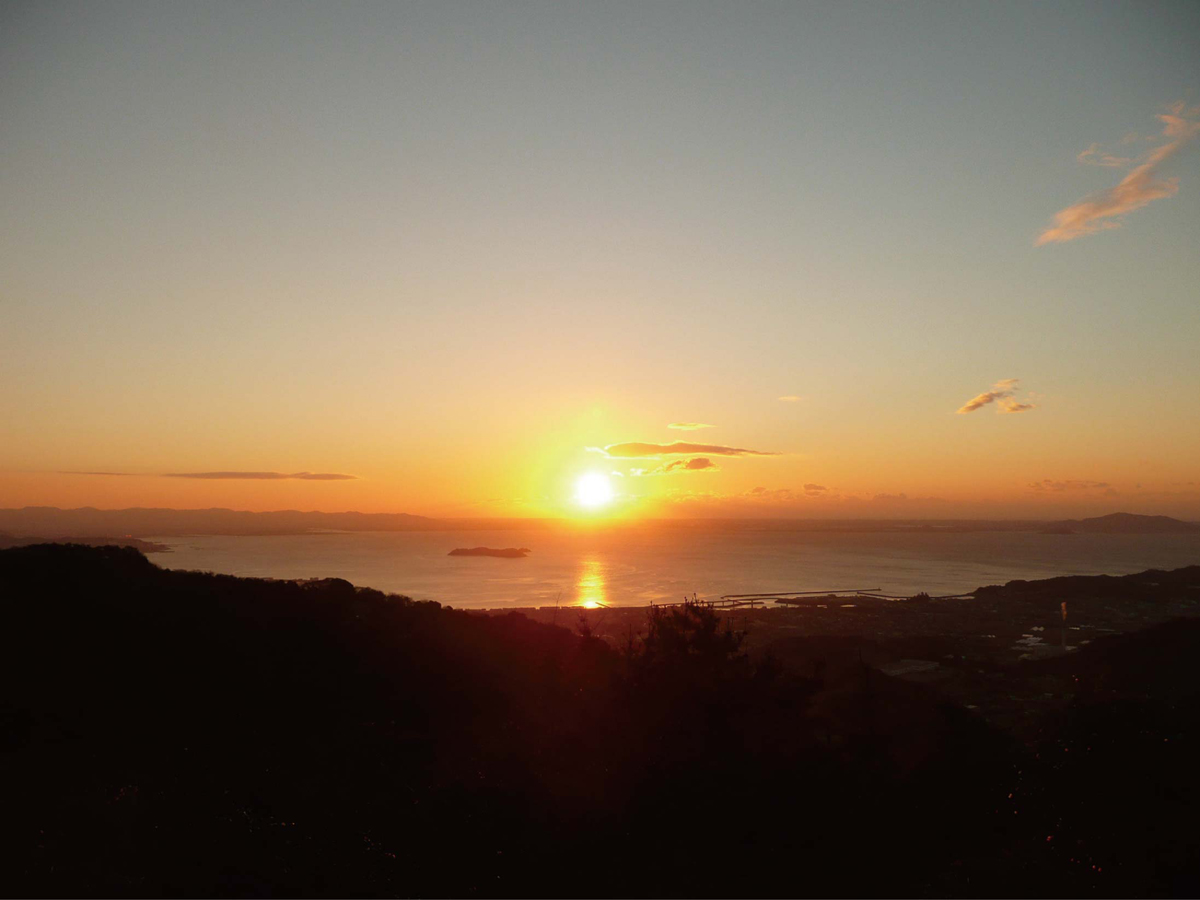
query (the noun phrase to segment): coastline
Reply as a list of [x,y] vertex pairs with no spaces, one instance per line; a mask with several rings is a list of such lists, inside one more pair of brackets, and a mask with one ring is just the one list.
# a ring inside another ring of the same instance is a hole
[[[841,598],[797,606],[713,610],[725,626],[745,635],[744,647],[754,659],[773,661],[791,672],[810,674],[818,670],[848,673],[865,664],[892,678],[922,686],[1023,739],[1031,739],[1045,716],[1064,712],[1076,698],[1081,654],[1092,656],[1139,634],[1151,635],[1178,622],[1200,620],[1200,564],[1167,571],[1151,569],[1125,576],[1064,576],[981,587],[968,599],[912,599],[895,601]],[[645,634],[652,607],[573,607],[470,611],[471,615],[502,616],[510,613],[597,636],[616,648]]]

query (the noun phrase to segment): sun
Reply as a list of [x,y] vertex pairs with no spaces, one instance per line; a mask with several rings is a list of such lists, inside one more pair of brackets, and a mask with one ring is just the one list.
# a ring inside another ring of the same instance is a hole
[[598,472],[590,472],[583,475],[576,481],[575,498],[578,504],[589,509],[597,509],[607,505],[613,500],[614,492],[608,476]]

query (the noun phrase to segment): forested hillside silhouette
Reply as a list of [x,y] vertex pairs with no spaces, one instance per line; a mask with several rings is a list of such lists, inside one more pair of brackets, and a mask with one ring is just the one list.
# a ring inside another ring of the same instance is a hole
[[[6,895],[328,896],[665,895],[927,895],[1028,893],[1032,879],[1048,893],[1175,893],[1195,885],[1192,762],[1197,716],[1194,675],[1114,703],[1099,693],[1034,748],[1025,747],[924,689],[859,665],[839,667],[836,680],[748,657],[712,612],[692,605],[655,614],[645,635],[616,648],[587,633],[533,622],[518,614],[485,617],[356,587],[338,579],[302,584],[160,570],[131,548],[43,545],[0,551],[2,694],[0,740]],[[1104,866],[1120,836],[1153,852],[1133,809],[1176,849],[1170,866]],[[1200,649],[1195,622],[1171,631],[1172,652]],[[1130,658],[1143,664],[1152,634],[1129,643]],[[1121,679],[1118,663],[1096,660],[1106,678]],[[1171,778],[1172,801],[1151,793]],[[1161,756],[1164,737],[1176,742],[1168,759]]]

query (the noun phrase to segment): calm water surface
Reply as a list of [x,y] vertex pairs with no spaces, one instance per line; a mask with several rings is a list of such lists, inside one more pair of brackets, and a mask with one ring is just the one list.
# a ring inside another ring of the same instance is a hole
[[[640,605],[697,593],[703,598],[727,593],[872,588],[908,596],[922,590],[935,595],[965,592],[982,585],[1068,574],[1126,574],[1147,569],[1200,564],[1200,534],[1160,535],[1046,535],[1016,532],[934,533],[823,533],[732,525],[703,527],[630,527],[601,531],[554,529],[316,534],[284,536],[196,536],[151,538],[173,546],[173,552],[152,555],[158,565],[249,576],[286,578],[341,577],[359,585],[463,607],[534,606],[598,601],[613,605]],[[476,546],[531,548],[525,559],[447,556],[451,548]]]

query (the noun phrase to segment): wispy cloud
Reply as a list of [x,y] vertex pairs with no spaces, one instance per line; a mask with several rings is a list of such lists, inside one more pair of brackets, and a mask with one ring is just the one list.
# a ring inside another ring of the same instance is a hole
[[64,471],[56,474],[112,477],[134,477],[134,473],[102,471]]
[[957,414],[964,414],[972,412],[988,404],[993,402],[1000,397],[1005,396],[1004,392],[996,391],[989,391],[978,394],[957,410]]
[[717,445],[677,442],[665,444],[638,442],[628,442],[609,445],[603,448],[587,448],[595,452],[599,452],[610,458],[624,458],[628,459],[655,458],[678,455],[701,456],[770,456],[781,455],[775,452]]
[[332,481],[355,480],[358,476],[336,473],[314,473],[308,472],[288,473],[244,471],[216,471],[214,472],[179,473],[167,473],[165,477],[211,480],[289,480]]
[[823,485],[812,483],[807,483],[802,486],[802,490],[787,488],[770,489],[760,486],[747,491],[740,495],[731,495],[748,501],[772,503],[801,503],[815,499],[840,501],[846,499],[838,493]]
[[869,496],[845,495],[817,484],[805,484],[802,489],[756,487],[742,493],[728,494],[710,490],[674,490],[668,496],[671,503],[731,512],[782,514],[799,511],[860,509],[864,511],[875,509],[909,509],[915,506],[927,505],[936,508],[944,507],[949,501],[939,497],[911,497],[905,493],[880,493]]
[[709,423],[688,422],[678,422],[667,424],[668,429],[684,430],[691,431],[717,427]]
[[870,498],[871,502],[885,505],[898,504],[930,504],[943,505],[950,502],[944,498],[935,496],[911,497],[905,492],[898,493],[876,493]]
[[719,471],[719,466],[709,458],[701,457],[694,458],[674,460],[669,462],[665,462],[651,469],[634,468],[630,472],[630,476],[650,476],[667,474],[673,472],[704,471]]
[[1090,480],[1061,480],[1043,479],[1042,481],[1030,483],[1027,488],[1039,492],[1060,492],[1098,490],[1112,490],[1111,485],[1106,482]]
[[1088,148],[1077,155],[1076,160],[1082,164],[1103,167],[1122,167],[1129,164],[1133,161],[1131,157],[1118,157],[1102,149],[1099,144],[1093,143]]
[[798,506],[807,506],[812,500],[829,500],[838,501],[845,499],[820,485],[805,484],[802,490],[787,488],[779,488],[771,489],[759,486],[739,494],[723,495],[724,499],[730,501],[755,504],[780,505],[796,504]]
[[1168,112],[1157,116],[1163,127],[1160,137],[1167,141],[1134,160],[1104,153],[1094,144],[1077,157],[1080,162],[1104,166],[1119,167],[1135,162],[1139,163],[1115,186],[1097,193],[1057,213],[1051,226],[1044,230],[1035,242],[1036,246],[1067,241],[1104,230],[1119,228],[1121,217],[1156,200],[1171,197],[1179,191],[1178,177],[1159,178],[1158,168],[1200,132],[1200,107],[1188,109],[1180,102],[1171,106]]
[[983,392],[970,399],[956,411],[959,415],[972,412],[992,403],[997,403],[997,411],[1003,413],[1018,413],[1035,408],[1035,404],[1028,402],[1021,402],[1013,399],[1013,394],[1018,390],[1019,379],[1002,379],[994,384],[991,390]]
[[1028,402],[1021,402],[1011,398],[1002,398],[997,400],[997,406],[999,411],[1003,413],[1018,413],[1030,410],[1035,408],[1035,404]]
[[356,480],[358,476],[338,473],[320,473],[302,472],[294,473],[235,471],[224,471],[185,473],[135,473],[104,471],[64,471],[57,474],[110,477],[160,477],[211,480],[294,480],[329,481]]
[[801,401],[802,397],[799,395],[785,395],[777,398],[780,401],[784,402],[793,403]]

